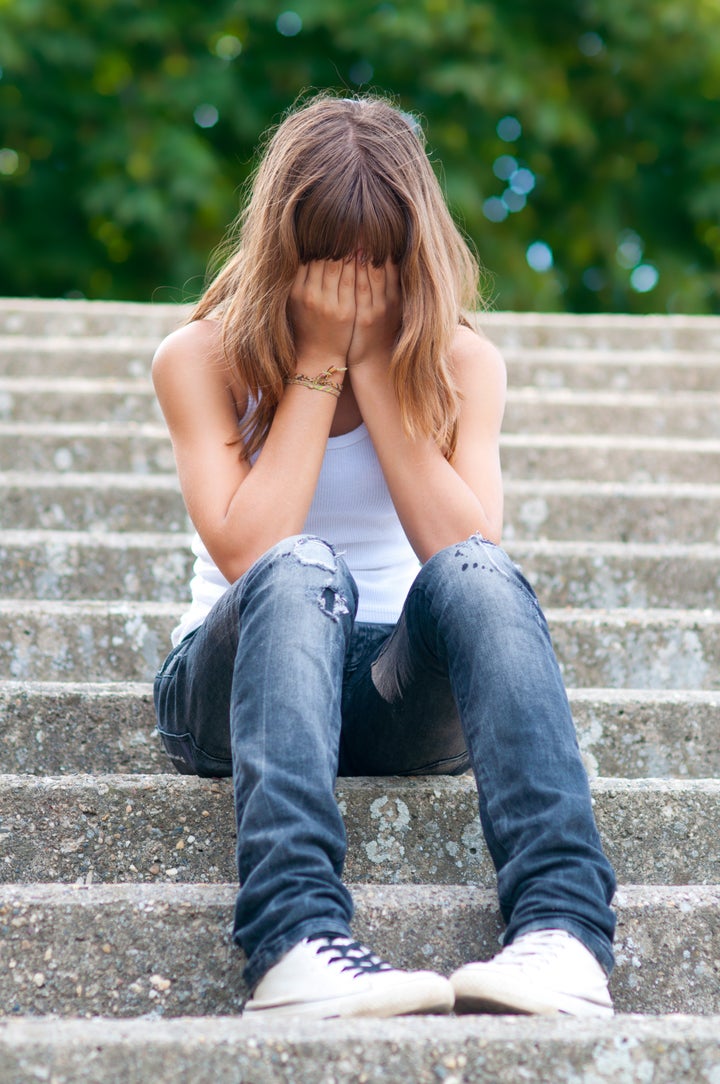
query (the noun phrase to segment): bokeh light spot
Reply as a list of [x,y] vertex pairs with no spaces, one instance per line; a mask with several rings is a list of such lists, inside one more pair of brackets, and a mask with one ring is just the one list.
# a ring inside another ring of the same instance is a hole
[[297,35],[302,29],[302,19],[296,12],[289,10],[280,14],[276,21],[276,28],[280,34],[286,37],[292,37]]
[[11,176],[17,172],[20,162],[19,156],[17,152],[10,148],[0,148],[0,174],[7,176]]
[[552,250],[548,244],[542,241],[535,241],[529,245],[526,251],[526,259],[529,266],[537,272],[544,273],[550,270],[553,265],[553,255]]
[[206,129],[214,127],[217,123],[219,119],[219,114],[217,108],[212,104],[204,103],[197,106],[193,114],[195,122],[201,128]]
[[492,197],[484,201],[482,208],[483,213],[487,219],[493,222],[502,222],[508,217],[509,211],[502,199],[496,197]]
[[499,138],[505,142],[513,142],[517,140],[522,133],[522,127],[518,119],[513,116],[509,115],[502,118],[497,124],[496,129]]
[[531,170],[524,168],[520,168],[513,172],[509,179],[509,185],[513,192],[520,194],[527,195],[535,186],[535,177]]
[[525,208],[527,200],[524,194],[516,192],[511,188],[507,188],[502,195],[502,201],[510,212],[517,213]]
[[626,230],[621,234],[616,252],[616,259],[619,265],[626,269],[630,270],[640,263],[643,253],[643,242],[637,233],[631,230]]
[[582,54],[588,57],[594,57],[600,54],[605,48],[605,43],[598,33],[590,31],[582,34],[578,40],[578,46]]
[[518,168],[518,164],[516,159],[509,155],[501,155],[493,162],[493,172],[495,176],[502,180],[508,180],[511,176]]
[[229,60],[235,59],[242,51],[242,42],[235,35],[227,34],[222,34],[215,42],[212,50],[216,55],[222,59]]
[[659,280],[659,273],[656,267],[652,264],[644,263],[635,267],[630,276],[630,282],[633,289],[638,292],[645,293],[650,291],[655,288]]

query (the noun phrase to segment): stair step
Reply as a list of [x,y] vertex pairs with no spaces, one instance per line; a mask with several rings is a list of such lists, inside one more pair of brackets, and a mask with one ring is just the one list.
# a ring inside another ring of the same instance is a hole
[[[550,390],[574,388],[580,391],[691,392],[720,392],[720,370],[717,364],[717,349],[706,343],[698,349],[663,349],[656,346],[640,350],[621,348],[615,350],[588,345],[576,349],[561,345],[545,346],[519,346],[493,335],[507,363],[509,388],[531,387]],[[78,338],[70,336],[37,337],[0,334],[0,372],[9,378],[75,378],[88,373],[99,379],[147,379],[154,353],[163,336],[173,328],[168,324],[167,328],[158,325],[154,333],[149,325],[141,335],[106,336]]]
[[159,602],[176,601],[183,603],[189,599],[189,585],[194,557],[190,550],[188,537],[162,533],[44,531],[0,530],[0,594],[6,598],[67,599],[97,598],[100,592],[106,600],[154,599]]
[[657,392],[665,394],[689,392],[716,392],[720,390],[720,373],[717,363],[717,351],[704,349],[699,351],[648,349],[641,350],[551,347],[518,347],[500,344],[507,368],[509,386],[517,388],[530,387],[545,390],[575,389],[579,392]]
[[[509,481],[505,488],[505,544],[526,538],[576,541],[695,544],[720,542],[720,485],[679,483],[672,484],[543,480]],[[71,530],[188,532],[189,524],[175,474],[63,473],[13,471],[0,473],[0,529],[64,529]]]
[[58,473],[54,470],[49,472],[15,471],[0,473],[0,527],[4,529],[47,529],[92,530],[97,532],[134,531],[188,532],[190,526],[175,473],[146,475],[121,473]]
[[[70,776],[0,775],[0,877],[3,882],[74,882],[90,875],[94,882],[148,881],[229,882],[236,876],[233,795],[230,780],[211,781],[173,775],[95,775]],[[369,778],[339,779],[335,792],[348,829],[347,879],[375,884],[414,883],[495,885],[495,873],[483,841],[477,810],[477,790],[469,774],[463,777]],[[592,785],[596,819],[609,858],[621,882],[671,885],[720,883],[720,857],[715,846],[720,809],[720,780],[646,780],[596,779]]]
[[[230,885],[0,885],[0,998],[9,1015],[46,1013],[133,1016],[149,1013],[166,1016],[237,1013],[245,994],[241,976],[243,957],[229,939],[236,890]],[[713,961],[720,958],[720,886],[624,886],[617,894],[618,932],[611,988],[618,1012],[711,1014],[720,1012],[720,989]],[[350,886],[356,902],[355,934],[400,967],[428,967],[447,974],[468,960],[491,957],[498,949],[502,926],[494,891],[466,886],[410,885]]]
[[[151,681],[168,650],[169,636],[183,609],[175,603],[38,601],[30,600],[0,600],[0,675],[17,680]],[[567,685],[630,688],[717,688],[720,675],[720,612],[689,610],[549,610],[545,611]]]
[[[555,436],[506,434],[501,441],[503,465],[509,480],[543,478],[635,482],[695,482],[700,477],[705,484],[720,484],[720,440],[689,440],[678,438],[586,436]],[[159,425],[127,423],[0,423],[0,470],[128,472],[142,474],[171,472],[174,468],[171,445],[165,429]]]
[[720,485],[678,483],[674,484],[578,481],[537,479],[533,481],[511,480],[505,486],[505,545],[524,538],[567,541],[615,541],[643,544],[695,544],[720,542]]
[[574,1081],[580,1084],[629,1084],[646,1079],[654,1084],[676,1084],[680,1081],[713,1083],[717,1074],[717,1037],[720,1019],[673,1014],[647,1017],[618,1015],[609,1020],[556,1017],[407,1017],[388,1020],[256,1021],[235,1016],[194,1018],[88,1019],[29,1018],[0,1020],[0,1077],[9,1082],[52,1079],[57,1084],[101,1084],[118,1079],[125,1084],[183,1084],[193,1081],[232,1084],[247,1080],[255,1084],[356,1084],[363,1081],[412,1082],[416,1084],[516,1084],[520,1081]]
[[701,481],[713,484],[720,482],[720,440],[685,440],[678,438],[625,437],[601,435],[593,436],[551,436],[540,434],[506,434],[501,440],[501,455],[504,472],[508,480],[559,479],[660,483]]
[[[698,350],[720,349],[720,332],[716,316],[662,315],[638,316],[623,314],[582,315],[555,313],[480,312],[472,318],[494,340],[515,348],[557,345],[576,350],[591,347],[609,350],[635,350],[648,348]],[[191,305],[102,301],[29,299],[7,298],[0,300],[0,334],[42,337],[63,335],[70,337],[105,336],[109,338],[162,335],[177,327],[190,313]]]
[[97,422],[138,422],[157,423],[162,421],[162,414],[148,375],[142,378],[120,380],[94,377],[12,377],[0,376],[0,419],[7,422],[39,422],[70,423],[90,417]]
[[[162,533],[0,530],[0,594],[6,598],[72,599],[97,598],[100,584],[107,600],[187,601],[193,560],[187,537]],[[704,545],[550,542],[510,542],[506,548],[532,583],[544,607],[633,608],[674,607],[701,609],[713,607],[720,591],[720,546]]]
[[[510,384],[503,428],[505,433],[535,431],[539,428],[557,434],[578,434],[597,433],[696,438],[720,432],[720,392],[698,392],[659,393],[624,391],[615,392],[517,387]],[[69,423],[87,418],[100,422],[158,423],[163,419],[148,375],[133,379],[113,379],[105,377],[44,377],[0,377],[0,420],[5,422],[30,423],[46,422]]]
[[575,351],[591,349],[615,352],[660,349],[665,352],[676,350],[705,351],[720,349],[720,326],[716,316],[655,315],[637,316],[625,314],[582,315],[558,313],[478,312],[474,319],[490,338],[508,348],[521,349],[556,346]]
[[0,335],[45,340],[62,336],[82,343],[89,337],[102,337],[110,348],[120,338],[161,337],[180,325],[191,310],[191,306],[174,304],[48,299],[28,299],[9,298],[0,300]]
[[[155,720],[151,687],[148,683],[0,682],[0,764],[12,773],[53,774],[93,771],[117,773],[166,773],[170,763],[154,732]],[[720,692],[689,690],[658,690],[568,689],[582,753],[591,776],[703,778],[720,774]]]
[[541,430],[558,435],[602,433],[608,435],[662,436],[688,438],[700,438],[720,433],[720,394],[705,392],[652,393],[627,391],[607,392],[529,387],[514,387],[508,388],[508,399],[503,425],[503,433],[521,433]]

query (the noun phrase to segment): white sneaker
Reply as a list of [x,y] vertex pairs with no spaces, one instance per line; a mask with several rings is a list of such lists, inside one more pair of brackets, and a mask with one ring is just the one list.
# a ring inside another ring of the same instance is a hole
[[561,1013],[580,1016],[613,1016],[613,1008],[605,972],[592,953],[576,938],[564,930],[546,929],[522,934],[491,961],[466,964],[450,976],[456,997],[455,1010],[459,1013],[481,1012],[488,1013],[542,1014]]
[[244,1009],[246,1013],[269,1018],[291,1016],[322,1018],[358,1016],[386,1017],[418,1013],[448,1013],[454,1005],[454,993],[449,980],[433,972],[396,970],[373,954],[370,949],[344,936],[322,935],[304,940],[294,947],[264,975]]

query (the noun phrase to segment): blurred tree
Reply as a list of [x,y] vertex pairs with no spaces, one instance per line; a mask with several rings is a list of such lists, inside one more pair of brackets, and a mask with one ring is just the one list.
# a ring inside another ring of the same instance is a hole
[[541,5],[528,0],[209,0],[202,6],[183,0],[0,0],[0,294],[175,299],[199,293],[208,254],[234,216],[260,135],[305,90],[312,88],[378,89],[421,118],[453,210],[491,273],[488,290],[497,307],[516,309],[720,312],[720,191],[720,0],[561,0]]

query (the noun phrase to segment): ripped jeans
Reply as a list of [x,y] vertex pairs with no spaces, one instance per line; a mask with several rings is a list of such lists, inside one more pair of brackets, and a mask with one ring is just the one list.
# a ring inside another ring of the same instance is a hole
[[503,550],[478,536],[435,554],[418,573],[396,626],[354,623],[358,590],[344,560],[320,539],[302,535],[286,539],[263,555],[217,602],[203,624],[174,648],[154,681],[158,729],[177,769],[205,776],[234,775],[239,887],[233,935],[248,957],[245,979],[251,989],[278,959],[302,938],[321,932],[348,934],[353,902],[341,879],[347,836],[333,793],[336,775],[459,773],[471,766],[477,779],[481,823],[498,875],[499,903],[507,926],[505,944],[530,929],[565,928],[586,944],[609,974],[612,964],[614,874],[602,851],[568,703],[544,617],[531,587]]

